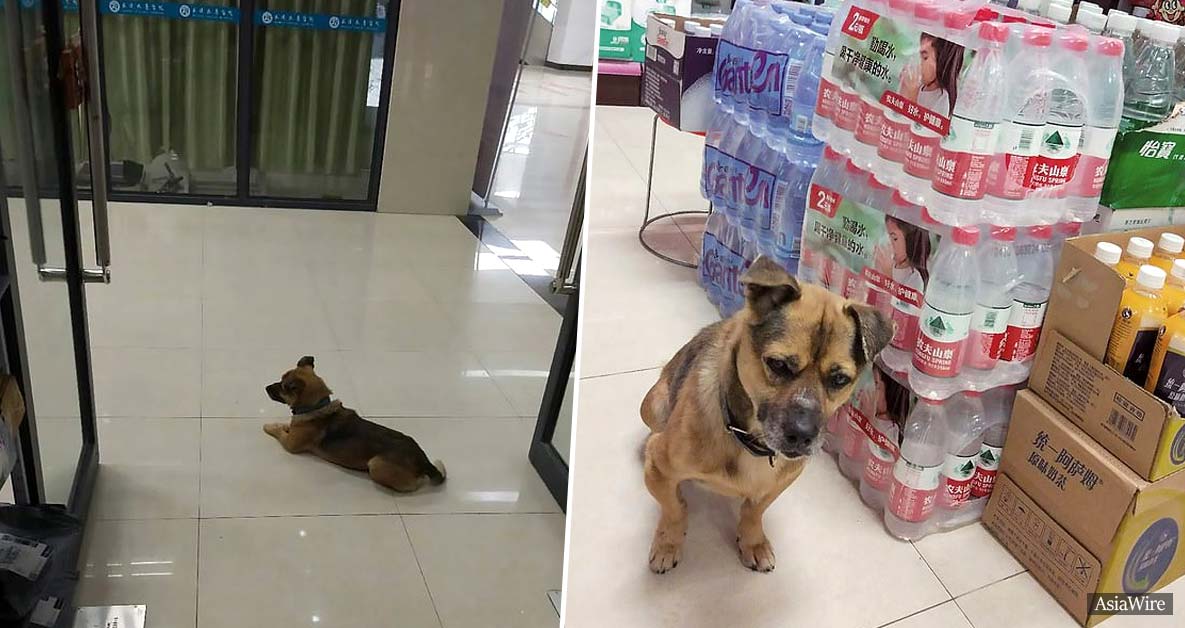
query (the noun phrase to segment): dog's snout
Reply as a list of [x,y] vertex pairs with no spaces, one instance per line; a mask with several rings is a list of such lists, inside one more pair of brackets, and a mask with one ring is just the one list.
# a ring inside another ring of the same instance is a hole
[[766,431],[768,435],[779,437],[773,445],[787,454],[804,455],[817,440],[822,420],[821,408],[816,400],[803,399],[781,406],[769,408],[766,415]]
[[281,382],[276,382],[266,386],[265,391],[269,398],[280,403],[285,403],[285,401],[280,394],[281,390]]

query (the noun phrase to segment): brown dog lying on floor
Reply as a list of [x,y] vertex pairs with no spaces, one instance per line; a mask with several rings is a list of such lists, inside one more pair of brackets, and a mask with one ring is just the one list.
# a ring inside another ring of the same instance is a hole
[[704,328],[672,358],[641,404],[641,416],[652,432],[645,446],[645,484],[662,509],[649,556],[650,570],[662,574],[678,565],[687,528],[686,504],[679,491],[680,481],[697,480],[714,492],[743,499],[736,536],[742,564],[763,573],[774,569],[776,557],[761,524],[764,511],[802,472],[809,454],[819,449],[819,432],[826,419],[850,398],[857,376],[892,339],[892,322],[869,306],[855,304],[814,285],[801,285],[771,259],[762,257],[756,260],[741,280],[746,290],[746,306],[734,316]]
[[426,484],[439,485],[445,481],[446,471],[442,461],[430,462],[422,448],[409,436],[361,418],[354,410],[343,407],[341,401],[330,401],[331,391],[314,371],[314,357],[306,356],[298,360],[297,367],[284,373],[280,380],[267,386],[266,393],[273,400],[289,406],[293,415],[290,423],[272,423],[264,426],[264,432],[276,438],[289,453],[311,453],[330,462],[353,470],[366,471],[375,482],[399,492],[415,491]]

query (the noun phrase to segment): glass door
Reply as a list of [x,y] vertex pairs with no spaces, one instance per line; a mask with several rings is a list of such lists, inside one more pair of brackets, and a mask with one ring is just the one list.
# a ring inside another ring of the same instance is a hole
[[388,27],[387,20],[388,0],[341,0],[329,6],[310,0],[257,0],[255,5],[252,78],[251,157],[252,195],[259,197],[340,200],[363,200],[375,197],[382,143],[377,139],[386,122],[381,114]]
[[[97,13],[93,2],[81,9],[81,33],[63,31],[63,3],[10,0],[0,5],[0,107],[8,116],[7,130],[0,135],[0,178],[9,184],[0,195],[0,226],[4,233],[5,291],[0,302],[6,362],[27,400],[27,420],[21,427],[21,482],[16,485],[18,501],[29,503],[59,503],[84,516],[97,463],[94,410],[84,282],[106,281],[108,261],[105,172],[98,168],[92,210],[85,218],[87,234],[93,231],[96,245],[88,268],[84,260],[76,181],[76,162],[105,163],[101,112],[102,90],[85,69],[99,67]],[[71,143],[72,128],[84,135],[86,155],[74,155]]]

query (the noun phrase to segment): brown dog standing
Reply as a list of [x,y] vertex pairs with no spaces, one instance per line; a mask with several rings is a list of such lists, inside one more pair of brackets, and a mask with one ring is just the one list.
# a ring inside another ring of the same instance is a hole
[[813,285],[801,285],[773,261],[758,258],[741,280],[746,289],[746,307],[732,317],[704,328],[672,358],[642,402],[641,416],[652,432],[645,447],[645,484],[662,509],[650,552],[650,569],[661,574],[678,565],[687,526],[686,505],[679,491],[679,482],[696,479],[714,492],[743,499],[736,537],[743,565],[760,572],[774,569],[775,555],[761,523],[764,511],[802,472],[808,455],[818,449],[820,426],[850,397],[855,380],[892,338],[892,323],[870,306],[854,304]]
[[353,470],[366,471],[375,482],[399,492],[415,491],[426,484],[439,485],[445,481],[445,467],[440,461],[431,462],[417,443],[405,434],[363,419],[354,411],[331,399],[331,391],[314,370],[314,357],[306,356],[298,360],[297,367],[284,373],[280,380],[265,387],[270,399],[290,406],[293,416],[289,423],[272,423],[264,426],[264,432],[276,438],[289,453],[311,453],[330,462]]

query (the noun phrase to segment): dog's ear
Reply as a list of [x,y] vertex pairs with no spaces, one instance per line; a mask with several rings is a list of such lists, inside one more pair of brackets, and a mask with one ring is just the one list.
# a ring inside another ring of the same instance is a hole
[[297,367],[305,367],[314,368],[314,356],[303,356],[297,363]]
[[888,345],[894,334],[894,326],[892,321],[880,311],[871,306],[852,303],[845,306],[845,313],[853,320],[856,330],[856,336],[853,349],[854,356],[859,363],[863,364],[871,361]]
[[798,299],[801,295],[799,284],[785,269],[768,257],[760,256],[739,280],[745,287],[746,298],[749,306],[758,316],[762,317],[774,310]]

